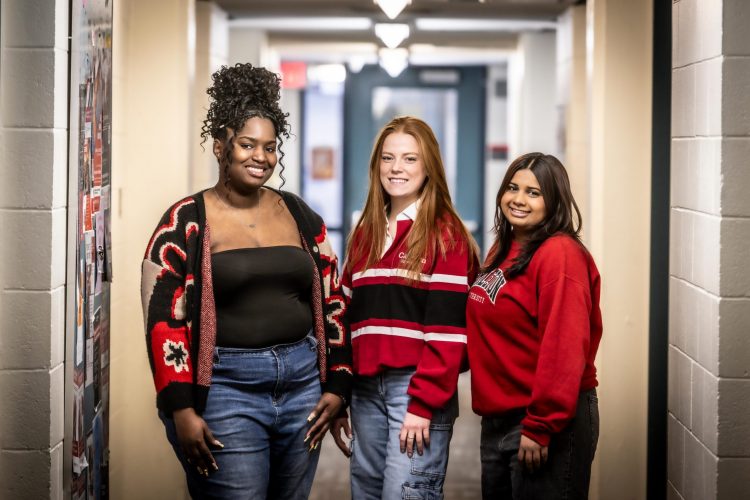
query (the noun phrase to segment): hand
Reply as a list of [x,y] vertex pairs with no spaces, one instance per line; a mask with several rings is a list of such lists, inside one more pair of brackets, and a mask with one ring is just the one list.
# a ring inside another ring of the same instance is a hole
[[343,429],[350,442],[353,437],[348,417],[341,417],[335,419],[332,424],[330,431],[336,444],[338,447],[346,457],[351,457],[351,449],[341,436],[341,430]]
[[309,444],[309,451],[315,449],[323,439],[331,424],[333,419],[338,415],[343,405],[343,399],[339,396],[335,394],[326,392],[322,394],[316,406],[309,416],[307,420],[314,423],[307,433],[304,441]]
[[196,467],[199,474],[208,476],[209,470],[216,471],[218,466],[208,446],[223,448],[224,445],[215,439],[203,418],[197,415],[192,407],[173,411],[173,416],[177,437],[188,463]]
[[524,466],[530,473],[540,469],[543,464],[546,463],[548,456],[548,446],[542,446],[530,438],[522,434],[519,447],[518,459],[522,466]]
[[430,420],[407,412],[405,416],[399,437],[400,443],[400,448],[402,453],[406,452],[409,458],[413,457],[414,445],[416,440],[416,449],[418,454],[422,455],[425,446],[429,447],[430,441],[429,431],[430,425]]

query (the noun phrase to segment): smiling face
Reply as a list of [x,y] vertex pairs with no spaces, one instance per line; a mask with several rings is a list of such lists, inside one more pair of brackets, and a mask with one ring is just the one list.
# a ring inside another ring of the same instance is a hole
[[[242,193],[260,188],[271,176],[277,163],[277,140],[273,123],[267,118],[254,117],[247,120],[242,128],[236,132],[233,142],[234,146],[231,157],[231,163],[226,171],[220,173],[221,176],[228,175],[229,181],[233,188]],[[216,140],[214,144],[214,153],[221,159],[223,152],[223,142]]]
[[398,213],[418,199],[426,178],[426,171],[419,146],[415,138],[410,134],[395,132],[387,136],[384,141],[380,158],[380,180],[384,190],[390,196],[391,208]]
[[530,169],[521,169],[514,174],[506,190],[501,197],[500,207],[504,216],[512,226],[515,239],[523,239],[528,233],[544,221],[546,217],[546,205],[537,178]]

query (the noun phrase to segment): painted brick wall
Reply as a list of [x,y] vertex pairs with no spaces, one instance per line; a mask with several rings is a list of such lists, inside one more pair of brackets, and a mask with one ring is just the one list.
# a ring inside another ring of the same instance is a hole
[[732,499],[745,497],[750,473],[750,373],[750,268],[747,257],[750,240],[750,169],[747,165],[750,151],[750,40],[746,29],[750,20],[750,4],[744,0],[680,0],[673,2],[672,118],[669,393],[668,436],[668,499]]
[[0,281],[0,446],[0,481],[3,498],[62,498],[64,413],[64,344],[68,110],[68,0],[2,0],[0,92],[1,121],[0,156],[3,174],[0,186],[0,225],[2,229]]

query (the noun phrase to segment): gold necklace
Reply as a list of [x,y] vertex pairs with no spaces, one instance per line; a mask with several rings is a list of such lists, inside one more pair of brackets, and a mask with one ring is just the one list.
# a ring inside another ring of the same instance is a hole
[[[251,229],[255,229],[256,227],[258,213],[260,209],[260,191],[258,191],[257,196],[257,201],[254,221],[250,223],[243,221],[241,223]],[[213,193],[218,200],[232,215],[236,217],[237,209],[233,210],[234,207],[232,207],[223,200],[215,188],[212,188]]]

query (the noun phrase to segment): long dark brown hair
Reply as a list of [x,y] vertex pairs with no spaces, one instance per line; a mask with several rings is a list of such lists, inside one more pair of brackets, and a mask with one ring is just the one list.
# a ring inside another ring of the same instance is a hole
[[[453,248],[459,242],[465,243],[471,258],[470,262],[474,262],[477,252],[475,243],[456,212],[450,197],[438,142],[429,126],[422,120],[409,116],[395,118],[382,129],[376,138],[369,164],[369,191],[362,215],[350,234],[347,243],[347,263],[351,266],[365,257],[365,269],[370,268],[379,260],[385,240],[386,217],[384,207],[391,201],[380,180],[380,165],[384,140],[392,133],[410,134],[417,142],[427,177],[420,191],[420,208],[407,240],[408,254],[405,263],[408,278],[417,280],[422,270],[422,259],[435,259],[438,253],[444,258],[448,247]],[[448,241],[441,237],[441,230],[447,230],[449,236]]]
[[512,278],[524,272],[537,249],[552,235],[565,234],[573,238],[580,244],[580,233],[582,226],[582,218],[572,193],[567,172],[563,165],[556,157],[537,152],[524,154],[512,162],[507,171],[496,196],[496,209],[494,223],[495,241],[481,270],[485,272],[497,268],[508,256],[513,238],[513,228],[502,212],[501,205],[502,196],[508,189],[514,175],[520,170],[529,169],[535,176],[539,184],[546,211],[544,220],[537,226],[532,229],[521,250],[510,268],[504,271],[507,277]]

